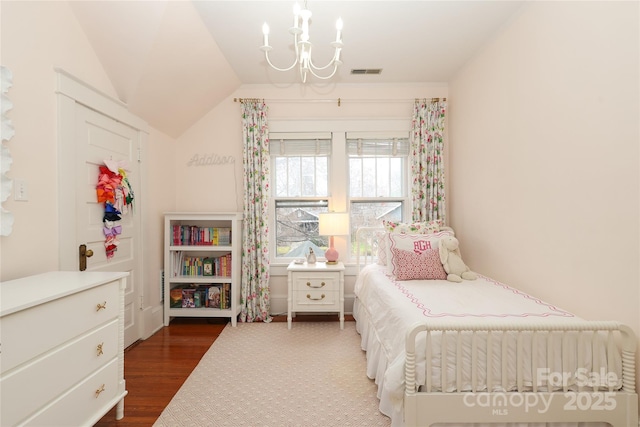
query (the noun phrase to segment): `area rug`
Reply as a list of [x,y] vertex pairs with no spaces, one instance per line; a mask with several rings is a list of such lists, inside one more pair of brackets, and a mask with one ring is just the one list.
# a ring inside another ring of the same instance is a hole
[[345,329],[340,331],[338,322],[296,322],[290,331],[286,322],[278,323],[238,323],[237,328],[227,325],[156,422],[155,427],[195,426],[309,427],[390,426],[390,419],[378,411],[377,387],[366,375],[366,357],[360,346],[360,337],[355,330],[355,322],[345,322]]

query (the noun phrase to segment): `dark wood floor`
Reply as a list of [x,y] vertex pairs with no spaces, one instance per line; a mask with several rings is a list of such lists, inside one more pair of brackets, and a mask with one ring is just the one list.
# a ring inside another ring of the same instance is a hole
[[[196,366],[204,354],[219,335],[227,323],[227,319],[207,319],[175,318],[168,327],[164,327],[151,337],[133,345],[125,351],[125,377],[128,394],[125,398],[125,417],[121,420],[115,421],[115,408],[104,416],[94,427],[148,427],[152,425]],[[337,320],[334,316],[299,315],[293,321],[318,321]],[[286,316],[276,316],[273,321],[281,322],[286,321]],[[345,316],[345,320],[350,321],[354,319],[350,316]]]
[[125,415],[122,420],[116,421],[114,408],[94,426],[101,427],[131,427],[135,426],[146,427],[152,426],[161,413],[226,325],[228,319],[202,319],[180,318],[172,321],[169,327],[165,327],[146,340],[133,345],[125,351],[125,377],[128,394],[125,398]]

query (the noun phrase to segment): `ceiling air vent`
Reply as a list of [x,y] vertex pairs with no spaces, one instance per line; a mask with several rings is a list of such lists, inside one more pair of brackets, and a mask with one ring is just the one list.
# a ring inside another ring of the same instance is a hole
[[351,72],[352,75],[377,75],[381,74],[382,70],[383,69],[352,69]]

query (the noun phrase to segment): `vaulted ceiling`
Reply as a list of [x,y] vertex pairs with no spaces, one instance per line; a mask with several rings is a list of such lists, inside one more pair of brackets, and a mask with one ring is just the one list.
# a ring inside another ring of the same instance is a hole
[[[172,137],[178,137],[195,122],[243,84],[267,84],[279,86],[301,83],[298,71],[278,72],[269,68],[259,47],[262,43],[262,24],[267,21],[271,29],[269,40],[274,49],[271,54],[272,61],[283,68],[293,62],[292,36],[287,32],[293,21],[293,1],[207,1],[167,0],[131,1],[69,1],[70,5],[121,99],[131,111],[146,120],[150,125]],[[330,42],[335,39],[335,22],[339,16],[344,21],[342,58],[344,62],[331,83],[357,84],[447,82],[460,67],[523,6],[520,1],[335,1],[316,0],[306,2],[313,15],[310,27],[310,37],[314,47],[314,61],[321,65],[331,56]],[[381,75],[351,75],[351,69],[382,68]],[[307,84],[322,82],[311,79]]]

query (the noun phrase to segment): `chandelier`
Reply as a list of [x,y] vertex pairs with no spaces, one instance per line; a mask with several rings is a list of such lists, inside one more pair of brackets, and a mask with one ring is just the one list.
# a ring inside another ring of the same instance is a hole
[[[308,72],[317,78],[325,80],[329,79],[334,76],[337,70],[338,66],[342,64],[340,57],[341,50],[343,46],[341,33],[343,25],[342,20],[339,18],[336,23],[336,29],[337,31],[336,40],[330,43],[334,50],[334,54],[331,60],[327,65],[320,67],[314,64],[311,57],[312,53],[312,45],[309,39],[309,21],[312,15],[311,11],[308,9],[305,0],[305,8],[301,9],[298,3],[294,3],[294,18],[293,25],[288,32],[294,36],[295,59],[292,65],[286,68],[280,68],[275,66],[269,59],[269,52],[273,49],[268,40],[269,28],[266,21],[263,26],[263,46],[259,47],[264,52],[267,63],[276,70],[281,71],[289,71],[299,64],[299,71],[303,83],[306,83]],[[321,75],[317,73],[332,68],[334,69],[327,75]]]

